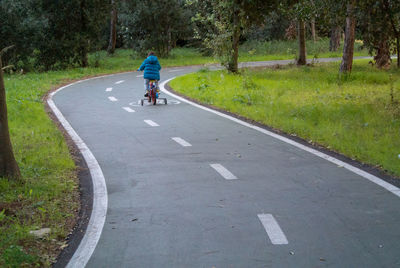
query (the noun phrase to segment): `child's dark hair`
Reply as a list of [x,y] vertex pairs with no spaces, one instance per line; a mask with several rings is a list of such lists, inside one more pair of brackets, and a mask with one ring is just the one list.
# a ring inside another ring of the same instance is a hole
[[152,55],[154,55],[156,54],[152,51],[151,50],[148,54],[148,57]]

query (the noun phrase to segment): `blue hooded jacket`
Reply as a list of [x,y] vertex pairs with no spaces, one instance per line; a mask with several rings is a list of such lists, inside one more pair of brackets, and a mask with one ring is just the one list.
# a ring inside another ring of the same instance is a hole
[[161,67],[157,57],[153,55],[151,55],[145,59],[138,70],[143,71],[144,69],[144,79],[155,80],[160,80],[160,75],[159,71],[161,70]]

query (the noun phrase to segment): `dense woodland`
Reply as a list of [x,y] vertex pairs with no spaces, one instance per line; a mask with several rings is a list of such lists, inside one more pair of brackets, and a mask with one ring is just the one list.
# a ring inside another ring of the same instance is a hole
[[[346,43],[344,53],[346,57],[351,57],[353,44],[355,39],[363,40],[365,46],[374,55],[377,67],[384,67],[390,64],[390,56],[398,50],[400,34],[400,2],[393,0],[287,0],[283,1],[265,0],[144,0],[140,1],[116,0],[78,0],[64,1],[42,0],[0,0],[0,29],[1,33],[0,48],[16,45],[12,51],[3,56],[4,65],[14,65],[14,70],[37,71],[60,69],[72,66],[80,66],[84,67],[88,65],[88,53],[107,49],[111,55],[116,48],[130,48],[144,55],[149,50],[155,50],[160,57],[167,57],[172,48],[179,46],[190,46],[198,48],[204,53],[217,55],[226,66],[234,73],[237,69],[238,46],[248,40],[266,40],[299,39],[299,49],[298,64],[305,64],[306,52],[305,39],[331,38],[331,50],[337,50],[341,41]],[[351,70],[351,66],[346,66],[345,70]]]

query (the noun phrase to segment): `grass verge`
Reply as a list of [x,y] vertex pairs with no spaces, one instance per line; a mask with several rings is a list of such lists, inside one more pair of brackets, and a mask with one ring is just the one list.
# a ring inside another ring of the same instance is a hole
[[396,176],[400,176],[400,72],[397,68],[387,71],[382,71],[368,65],[368,60],[356,61],[351,76],[338,78],[338,63],[321,64],[305,67],[288,66],[274,69],[243,70],[240,75],[235,75],[222,71],[212,72],[205,69],[200,72],[179,77],[170,83],[171,87],[176,91],[207,104],[212,105],[281,130],[289,134],[296,135],[313,143],[319,144],[365,163],[377,166]]

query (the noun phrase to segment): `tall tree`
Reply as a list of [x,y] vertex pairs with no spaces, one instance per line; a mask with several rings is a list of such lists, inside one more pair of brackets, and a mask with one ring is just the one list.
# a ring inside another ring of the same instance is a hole
[[371,54],[375,54],[375,58],[376,66],[380,68],[385,68],[391,65],[391,55],[396,49],[399,57],[399,53],[398,53],[400,45],[398,41],[400,32],[400,1],[382,0],[363,0],[365,1],[360,1],[359,6],[360,11],[358,12],[359,22],[359,28],[363,38],[365,46],[369,49]]
[[248,29],[250,26],[264,21],[264,16],[268,11],[272,11],[272,7],[275,5],[275,1],[271,0],[267,1],[257,0],[222,0],[218,1],[206,0],[189,0],[188,5],[197,11],[193,19],[196,25],[197,37],[202,38],[203,43],[221,59],[221,63],[230,71],[234,73],[238,71],[238,66],[239,44],[244,29]]
[[299,56],[297,62],[298,65],[306,65],[307,62],[306,57],[307,53],[306,52],[306,36],[305,25],[304,20],[300,18],[298,21],[298,34],[299,52]]
[[340,26],[336,25],[332,25],[331,27],[330,36],[330,42],[329,51],[335,52],[339,49],[340,45],[341,37],[342,30]]
[[117,31],[116,32],[117,18],[117,7],[116,0],[111,0],[111,14],[110,31],[109,44],[107,50],[108,54],[114,54],[115,49],[116,45]]
[[61,68],[70,65],[78,64],[83,67],[88,66],[88,54],[99,42],[103,26],[106,25],[109,12],[109,0],[74,0],[64,1],[40,0],[41,6],[38,7],[37,17],[41,17],[45,18],[45,22],[41,31],[37,34],[38,38],[36,46],[37,52],[37,59],[39,63],[45,65],[45,69],[56,68]]
[[383,0],[383,6],[385,11],[388,15],[396,41],[397,61],[397,67],[400,68],[400,2],[397,1]]
[[[311,15],[311,21],[310,23],[311,27],[311,31],[312,37],[314,44],[317,40],[316,25],[316,23],[315,16],[316,18],[316,12],[313,12],[315,13]],[[312,4],[312,9],[316,11],[315,3],[314,0],[310,0],[311,6]]]
[[340,46],[342,30],[346,17],[346,0],[313,0],[315,4],[316,12],[321,20],[319,22],[324,25],[325,31],[329,32],[330,44],[330,48],[329,46],[330,51],[337,51]]
[[13,179],[20,179],[20,171],[17,163],[14,156],[10,139],[7,114],[6,94],[5,89],[3,72],[2,57],[3,54],[8,48],[1,50],[0,55],[0,177],[5,177]]
[[297,63],[299,65],[304,65],[307,63],[306,40],[306,34],[305,21],[312,21],[316,17],[317,11],[314,0],[286,0],[281,3],[281,9],[285,10],[288,16],[289,17],[297,21],[297,32],[299,52]]
[[232,34],[232,53],[228,62],[228,70],[229,70],[234,73],[238,72],[238,64],[239,48],[239,44],[241,33],[241,22],[240,24],[241,17],[241,13],[240,9],[238,5],[234,5],[233,14],[233,22],[232,27],[233,25]]
[[78,54],[80,58],[80,64],[83,68],[88,66],[88,55],[89,47],[88,49],[89,41],[88,35],[89,21],[88,15],[87,9],[86,11],[87,5],[86,0],[80,0],[79,19],[79,31],[81,35],[80,38],[78,36],[78,44],[79,42],[78,50]]
[[355,10],[356,0],[349,0],[347,4],[347,9],[346,26],[343,53],[342,61],[340,67],[340,73],[350,73],[352,69],[354,49],[355,35],[356,20],[355,15]]
[[[0,34],[3,38],[0,39],[0,48],[6,47],[11,44],[15,45],[15,49],[4,55],[2,60],[4,65],[13,65],[15,69],[22,70],[20,69],[29,70],[33,68],[32,60],[35,56],[34,53],[37,36],[44,24],[44,19],[40,16],[36,16],[38,5],[38,0],[0,0]],[[44,43],[46,40],[42,40]]]
[[316,23],[315,18],[312,18],[310,25],[311,23],[311,30],[313,42],[316,43],[317,39],[316,27]]
[[175,47],[177,40],[189,38],[192,34],[190,25],[191,11],[184,8],[184,0],[173,0],[169,1],[161,0],[144,0],[140,1],[127,1],[122,3],[119,15],[120,26],[123,31],[123,35],[129,46],[133,47],[134,50],[139,52],[145,56],[149,50],[154,50],[160,57],[168,56],[171,49]]

